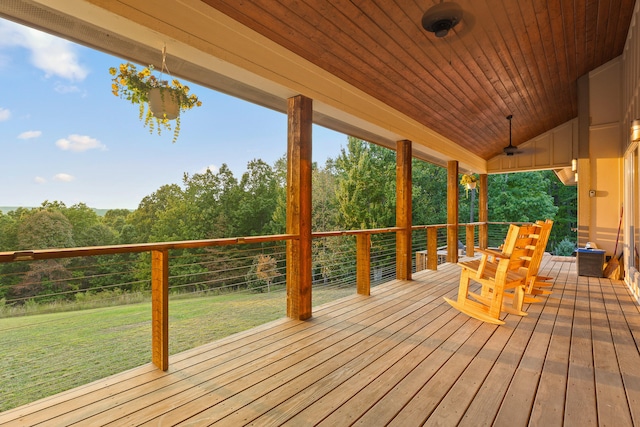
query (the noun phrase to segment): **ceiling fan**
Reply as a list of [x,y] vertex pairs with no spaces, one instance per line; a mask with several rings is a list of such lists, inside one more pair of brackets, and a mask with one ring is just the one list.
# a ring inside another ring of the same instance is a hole
[[424,29],[435,34],[436,38],[444,38],[459,24],[463,21],[463,25],[455,30],[456,35],[462,37],[471,30],[475,22],[473,14],[465,10],[458,4],[454,2],[446,1],[441,0],[439,4],[434,5],[425,12],[422,18],[422,25]]
[[512,156],[517,153],[518,153],[518,149],[517,147],[512,145],[512,121],[513,115],[511,114],[506,117],[506,118],[509,122],[509,145],[503,149],[504,154],[508,156]]

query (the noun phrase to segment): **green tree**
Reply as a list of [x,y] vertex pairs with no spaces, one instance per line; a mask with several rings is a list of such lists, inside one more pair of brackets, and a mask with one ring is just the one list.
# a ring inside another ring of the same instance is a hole
[[237,207],[233,216],[235,218],[234,227],[239,236],[243,236],[260,235],[268,232],[276,207],[278,192],[277,181],[276,176],[273,170],[268,164],[261,160],[253,160],[248,163],[246,172],[244,173],[240,182],[240,195]]
[[[20,224],[21,218],[29,215],[28,210],[23,207],[5,214],[0,211],[0,251],[14,251],[19,249],[18,236],[18,229]],[[0,276],[3,280],[0,280],[0,299],[5,298],[10,294],[12,288],[16,285],[20,283],[21,275],[29,270],[29,263],[2,263],[0,266]]]
[[315,231],[331,231],[339,228],[338,217],[338,201],[336,196],[337,186],[338,186],[336,176],[334,163],[329,159],[324,168],[320,168],[314,163],[312,171],[312,229]]
[[19,225],[18,232],[18,243],[19,249],[32,249],[63,248],[76,246],[73,237],[73,227],[69,220],[59,211],[55,211],[41,210],[29,216]]
[[[18,241],[19,249],[32,249],[63,248],[75,246],[73,239],[73,227],[67,218],[58,210],[38,210],[23,221],[18,227]],[[44,294],[50,295],[50,299],[56,299],[64,296],[63,292],[67,291],[74,286],[66,280],[71,278],[71,272],[64,266],[69,262],[66,260],[45,260],[28,263],[29,269],[22,277],[20,283],[14,285],[7,294],[8,298],[22,299]]]
[[564,247],[568,247],[567,241],[577,245],[577,236],[576,232],[577,226],[577,186],[567,186],[562,183],[552,171],[545,171],[550,183],[549,191],[554,200],[554,205],[558,207],[558,212],[556,213],[555,220],[550,237],[548,248],[553,248],[564,242]]
[[[341,228],[349,230],[367,229],[395,226],[396,187],[395,170],[396,155],[394,151],[369,143],[353,137],[349,137],[346,149],[342,148],[341,153],[335,161],[338,222]],[[388,264],[393,256],[388,253],[383,253],[383,249],[379,242],[385,236],[373,235],[372,240],[371,258],[376,260],[371,267],[375,269],[380,266]],[[337,239],[335,245],[340,245],[340,248],[331,248],[334,253],[355,254],[355,240]],[[343,277],[352,277],[355,273],[353,262],[344,262],[335,266],[333,275],[339,275]],[[325,275],[326,265],[313,267]]]
[[99,224],[100,220],[97,214],[94,210],[83,203],[79,203],[67,208],[62,208],[61,211],[69,221],[73,228],[73,238],[76,246],[90,246],[92,241],[95,245],[96,239],[91,234],[91,229]]
[[233,204],[237,198],[238,188],[237,182],[227,165],[223,164],[216,174],[208,169],[203,173],[191,175],[185,174],[183,181],[185,188],[185,205],[189,239],[201,239],[231,236],[233,226],[230,220],[230,216],[233,211]]
[[84,244],[83,246],[96,246],[113,245],[117,244],[118,237],[116,232],[106,224],[99,224],[101,223],[92,225],[87,231],[86,229]]
[[0,251],[5,251],[16,250],[18,247],[18,242],[17,238],[18,232],[18,221],[15,215],[11,215],[11,213],[5,214],[0,211]]
[[558,209],[554,204],[553,197],[549,194],[550,188],[550,180],[544,172],[524,172],[518,173],[495,175],[489,176],[489,221],[528,222],[547,219],[554,219]]
[[413,159],[412,166],[412,201],[413,213],[412,222],[416,225],[442,224],[447,222],[447,169],[424,161]]
[[132,212],[127,209],[109,209],[102,218],[102,223],[109,227],[119,236],[122,234],[124,227],[128,225],[127,221]]
[[347,229],[365,229],[391,226],[395,225],[395,153],[391,150],[372,144],[363,141],[354,137],[349,137],[346,150],[343,148],[335,163],[337,178],[337,197],[339,220],[343,227]]
[[175,183],[170,185],[165,185],[150,195],[143,198],[138,207],[132,214],[130,218],[130,222],[136,229],[137,242],[146,242],[159,241],[154,239],[154,226],[162,212],[182,200],[183,192],[181,188]]
[[275,162],[273,167],[274,175],[276,182],[276,201],[271,223],[268,228],[269,234],[282,234],[286,232],[286,205],[287,183],[287,158],[285,154]]

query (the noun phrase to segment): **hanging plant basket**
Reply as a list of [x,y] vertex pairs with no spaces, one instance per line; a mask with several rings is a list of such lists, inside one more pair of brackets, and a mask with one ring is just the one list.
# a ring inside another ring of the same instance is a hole
[[460,181],[460,185],[464,185],[465,189],[466,196],[468,197],[468,194],[469,190],[475,190],[477,183],[477,182],[479,178],[474,174],[463,174]]
[[149,101],[149,107],[154,117],[161,119],[173,120],[177,118],[180,112],[178,96],[170,88],[151,88],[148,95]]
[[[201,102],[196,95],[189,93],[189,87],[180,83],[177,79],[173,79],[169,82],[161,78],[162,74],[158,77],[153,74],[153,66],[146,67],[138,71],[135,65],[128,63],[124,63],[117,68],[113,67],[108,70],[112,77],[112,93],[135,104],[139,105],[139,117],[149,129],[152,134],[155,130],[160,136],[162,128],[173,132],[173,143],[177,140],[180,130],[180,113],[193,108],[201,106]],[[174,127],[170,124],[169,120],[175,120]],[[163,69],[164,65],[164,50],[163,52]]]

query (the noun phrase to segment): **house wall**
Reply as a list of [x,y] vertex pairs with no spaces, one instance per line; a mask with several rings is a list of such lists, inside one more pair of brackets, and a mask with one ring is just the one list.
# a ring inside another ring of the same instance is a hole
[[579,212],[583,212],[583,222],[579,221],[579,246],[583,246],[588,241],[597,243],[598,247],[606,250],[608,255],[612,256],[622,248],[622,242],[615,248],[620,220],[620,213],[623,195],[622,188],[622,148],[620,127],[622,120],[620,112],[621,98],[621,58],[616,58],[588,74],[589,89],[588,94],[589,121],[588,126],[588,144],[580,141],[578,174],[579,178]]
[[637,140],[631,137],[631,125],[633,121],[640,118],[640,32],[639,23],[640,15],[638,2],[636,2],[623,54],[620,58],[621,68],[621,108],[620,115],[621,125],[620,144],[622,148],[624,165],[623,170],[624,202],[624,260],[625,281],[635,296],[640,304],[640,279],[638,253],[640,249],[640,236],[638,232],[640,228],[640,163],[640,148]]

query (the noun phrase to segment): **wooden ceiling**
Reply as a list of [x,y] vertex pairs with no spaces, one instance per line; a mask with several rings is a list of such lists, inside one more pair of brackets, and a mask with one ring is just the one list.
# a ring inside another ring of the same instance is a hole
[[509,127],[506,116],[513,113],[513,142],[516,146],[577,116],[577,78],[622,54],[635,0],[455,0],[465,10],[462,22],[446,38],[438,38],[421,27],[421,18],[425,11],[440,0],[201,0],[207,4],[380,100],[487,160],[500,153],[508,143]]

